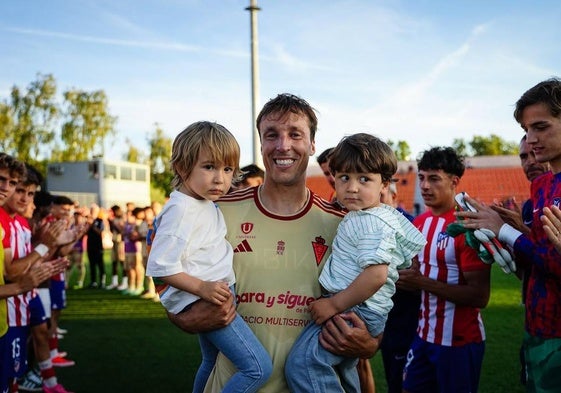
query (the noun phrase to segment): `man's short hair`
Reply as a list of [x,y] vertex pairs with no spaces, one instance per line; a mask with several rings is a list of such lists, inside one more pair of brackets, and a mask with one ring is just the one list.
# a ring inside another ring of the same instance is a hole
[[42,184],[43,180],[43,176],[36,168],[29,164],[25,164],[26,170],[27,173],[26,178],[23,182],[24,186],[34,185],[39,186]]
[[9,171],[11,177],[17,178],[21,181],[25,180],[26,174],[26,168],[23,162],[18,161],[13,157],[3,152],[0,152],[0,169],[4,169]]
[[74,205],[74,201],[68,197],[67,196],[59,195],[53,195],[51,203],[54,205]]
[[328,148],[321,153],[317,158],[317,162],[320,166],[328,161],[329,154],[332,152],[334,148],[332,147],[330,148]]
[[521,123],[523,111],[527,107],[535,104],[542,103],[548,107],[552,116],[557,117],[561,117],[561,79],[557,78],[552,78],[547,80],[543,81],[526,91],[516,103],[516,107],[514,113],[514,117],[518,123]]
[[456,150],[450,147],[434,147],[423,152],[421,157],[417,162],[418,170],[443,170],[445,173],[455,175],[461,178],[463,175],[465,170],[465,166],[463,158],[457,154]]
[[258,131],[261,122],[263,118],[271,114],[274,114],[281,118],[290,113],[305,115],[308,119],[308,123],[310,131],[311,142],[315,140],[315,135],[317,128],[318,121],[313,107],[305,100],[295,95],[288,93],[283,93],[272,99],[271,99],[266,103],[258,115],[256,122],[256,126]]
[[240,169],[242,173],[241,180],[239,181],[243,181],[249,178],[255,178],[257,177],[263,179],[264,177],[264,172],[261,168],[254,164],[250,164],[241,168]]

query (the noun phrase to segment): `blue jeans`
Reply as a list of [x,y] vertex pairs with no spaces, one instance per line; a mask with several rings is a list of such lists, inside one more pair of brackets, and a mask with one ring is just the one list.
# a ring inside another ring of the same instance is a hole
[[208,332],[199,334],[199,339],[202,356],[202,362],[197,372],[194,383],[193,392],[198,393],[203,392],[210,374],[215,364],[218,353],[222,352],[236,367],[237,371],[230,379],[221,392],[256,392],[269,378],[272,372],[272,362],[268,353],[238,313],[233,322],[226,327]]
[[285,364],[285,376],[290,391],[301,393],[307,392],[322,393],[348,392],[360,393],[360,384],[356,367],[358,362],[358,358],[349,358],[333,354],[322,347],[319,341],[319,336],[322,326],[311,321],[300,335],[294,344]]
[[[353,392],[360,393],[360,384],[356,367],[359,359],[346,357],[334,354],[322,347],[319,341],[319,337],[322,327],[311,321],[302,332],[294,344],[285,364],[285,375],[290,391],[301,393],[311,392],[316,393]],[[381,315],[360,305],[353,307],[349,310],[355,312],[367,325],[369,332],[372,336],[377,336],[383,331],[386,319],[386,315]]]

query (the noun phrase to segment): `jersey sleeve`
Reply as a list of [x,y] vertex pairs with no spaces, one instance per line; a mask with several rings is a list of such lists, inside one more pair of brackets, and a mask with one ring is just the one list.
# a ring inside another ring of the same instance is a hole
[[11,244],[10,240],[11,236],[11,228],[9,223],[8,216],[3,210],[0,215],[0,225],[3,229],[2,234],[2,244],[4,249],[8,249],[11,248]]

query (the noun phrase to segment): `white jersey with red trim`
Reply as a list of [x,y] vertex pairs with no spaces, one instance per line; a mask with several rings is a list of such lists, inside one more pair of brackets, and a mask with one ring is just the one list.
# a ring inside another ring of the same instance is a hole
[[[332,242],[343,213],[332,204],[311,193],[308,201],[301,211],[291,216],[280,216],[267,211],[259,200],[257,187],[235,192],[224,197],[218,202],[225,218],[227,229],[227,238],[234,249],[234,268],[236,276],[236,293],[239,312],[273,359],[273,375],[259,392],[276,393],[289,391],[284,378],[284,363],[292,345],[302,330],[310,322],[309,303],[321,295],[318,279],[322,267],[330,253]],[[225,383],[235,371],[232,364],[223,356],[219,356],[216,367],[210,377],[205,392],[220,392]]]
[[[443,215],[437,216],[428,211],[414,219],[413,224],[420,230],[427,240],[426,247],[418,254],[421,274],[432,279],[454,285],[465,283],[462,272],[490,269],[490,265],[486,265],[479,259],[475,250],[467,245],[463,234],[453,238],[445,232],[449,224],[455,222],[454,210],[450,210]],[[447,346],[457,346],[485,340],[485,332],[479,308],[457,305],[427,291],[422,291],[422,299],[417,333],[422,339],[431,343]]]
[[[5,235],[3,239],[3,243],[4,249],[11,249],[12,261],[25,257],[31,252],[31,230],[26,219],[17,215],[12,217],[2,208],[0,208],[0,222],[5,230]],[[30,317],[29,302],[36,294],[35,289],[19,295],[7,298],[7,319],[9,327],[22,326],[26,326],[30,324]]]

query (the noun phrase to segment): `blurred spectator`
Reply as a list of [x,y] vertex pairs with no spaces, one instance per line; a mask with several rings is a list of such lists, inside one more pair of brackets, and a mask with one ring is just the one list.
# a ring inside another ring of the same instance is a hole
[[238,186],[239,189],[247,188],[257,186],[263,183],[264,179],[264,171],[255,164],[251,164],[241,168],[241,170],[243,173],[242,178]]

